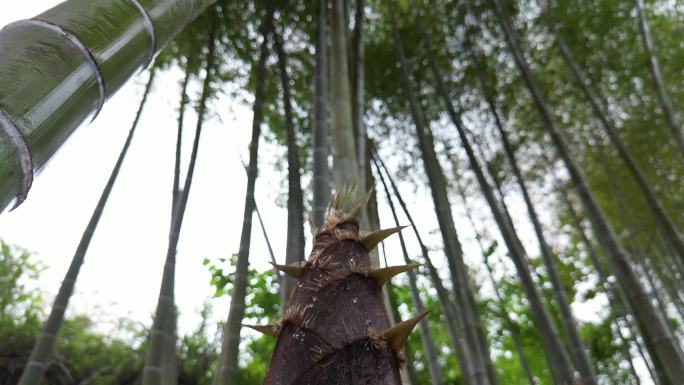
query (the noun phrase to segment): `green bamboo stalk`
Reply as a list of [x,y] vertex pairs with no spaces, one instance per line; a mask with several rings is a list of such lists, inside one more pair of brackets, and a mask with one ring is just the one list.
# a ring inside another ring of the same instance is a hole
[[653,345],[671,381],[676,384],[684,383],[684,352],[675,337],[671,325],[667,322],[664,314],[654,307],[629,260],[627,252],[620,244],[613,230],[589,188],[584,173],[572,154],[565,138],[552,113],[535,73],[530,69],[527,57],[521,48],[517,35],[502,5],[500,0],[489,0],[496,13],[500,25],[504,33],[508,46],[541,119],[569,173],[572,181],[583,203],[596,235],[605,249],[612,270],[630,302],[644,340]]
[[367,179],[366,172],[370,167],[369,159],[367,157],[366,145],[367,139],[367,130],[364,123],[365,103],[365,92],[364,87],[365,79],[364,60],[365,56],[364,47],[365,5],[365,0],[355,0],[355,23],[353,31],[352,52],[351,56],[352,68],[351,89],[352,87],[352,119],[353,129],[356,139],[356,147],[357,159],[359,170],[359,187],[362,191],[366,191],[370,185],[366,185]]
[[[411,354],[406,354],[406,362],[401,371],[402,383],[409,385],[419,385],[419,380],[415,365],[415,357]],[[390,321],[395,324],[402,319],[398,309],[399,307],[391,293],[393,292],[394,286],[390,280],[385,285],[386,290],[384,294],[387,301],[387,306],[389,309]],[[384,263],[385,267],[389,266],[387,259],[384,241],[382,241],[381,244]]]
[[184,120],[186,107],[189,102],[187,91],[188,85],[192,76],[191,72],[189,69],[191,63],[186,63],[186,73],[181,86],[181,93],[177,128],[176,149],[175,155],[174,176],[172,191],[172,205],[174,205],[174,210],[180,191],[180,176],[182,141],[182,131]]
[[592,91],[586,81],[584,74],[569,48],[565,42],[558,33],[554,31],[556,43],[574,78],[575,82],[586,98],[594,114],[624,163],[634,179],[654,217],[670,243],[676,251],[679,258],[684,262],[684,238],[657,197],[654,190],[648,182],[643,172],[621,139],[613,121],[608,116],[600,104],[599,99]]
[[[444,383],[437,354],[429,327],[427,322],[420,322],[419,328],[423,350],[431,382],[434,385],[441,385]],[[414,306],[414,311],[418,313],[424,313],[425,307],[420,296],[416,275],[413,271],[407,272],[409,280],[409,285],[411,296]],[[389,206],[394,220],[395,226],[400,226],[399,219],[397,215],[390,191],[377,163],[375,164],[381,184],[385,193],[387,202]],[[398,234],[404,260],[407,265],[413,263],[408,254],[408,253],[403,235],[400,231]]]
[[[469,353],[464,347],[465,342],[463,338],[464,322],[461,312],[457,310],[446,289],[436,269],[431,260],[427,246],[425,245],[407,206],[391,174],[378,154],[374,152],[372,157],[379,165],[386,175],[393,192],[413,231],[422,253],[423,259],[427,265],[429,274],[437,293],[438,300],[444,313],[444,317],[445,327],[458,361],[461,371],[461,376],[465,385],[470,385],[470,381],[473,373],[472,362]],[[380,168],[377,173],[381,173]]]
[[407,99],[416,130],[424,165],[429,181],[443,240],[456,301],[463,316],[463,332],[466,349],[470,358],[471,370],[466,368],[461,361],[461,368],[464,373],[468,372],[473,376],[468,382],[481,385],[496,384],[497,380],[489,366],[490,358],[488,347],[483,337],[482,325],[473,292],[468,283],[468,272],[463,257],[463,253],[454,224],[447,192],[446,179],[436,156],[432,134],[418,101],[410,79],[410,74],[400,35],[397,26],[394,2],[389,2],[389,8],[392,31],[401,74],[402,88]]
[[332,99],[331,104],[331,141],[333,157],[333,166],[332,173],[335,190],[339,191],[347,185],[362,187],[359,172],[354,134],[353,130],[351,100],[349,76],[349,68],[347,48],[347,23],[345,23],[345,8],[341,1],[334,1],[332,10],[330,72],[336,81],[330,82]]
[[[269,253],[270,261],[274,266],[273,271],[276,278],[280,287],[283,285],[283,275],[275,266],[277,263],[268,234],[256,200],[255,199],[254,212],[256,213],[260,228],[266,244]],[[248,178],[249,178],[249,170],[248,166],[241,158],[240,160]],[[283,306],[281,306],[280,311],[284,311]]]
[[531,371],[527,357],[523,349],[519,334],[517,330],[517,326],[509,316],[505,307],[505,303],[502,295],[499,290],[496,282],[494,278],[494,274],[493,269],[489,261],[489,257],[484,246],[480,232],[476,226],[474,216],[467,201],[465,187],[459,180],[456,180],[456,187],[459,194],[464,205],[466,217],[471,227],[475,233],[475,238],[482,256],[484,264],[488,272],[490,283],[494,290],[500,312],[506,326],[511,334],[511,338],[519,358],[521,366],[529,385],[534,385],[535,381]]
[[[467,154],[471,170],[475,173],[479,186],[486,200],[507,247],[517,270],[521,283],[530,306],[535,324],[540,330],[543,345],[555,384],[563,384],[572,383],[574,371],[572,363],[564,353],[564,349],[547,310],[544,307],[539,293],[535,286],[530,272],[528,258],[525,250],[517,235],[511,219],[502,208],[500,203],[493,193],[492,187],[485,177],[483,168],[478,160],[467,134],[466,128],[454,106],[447,86],[435,59],[435,51],[427,29],[419,16],[416,19],[421,30],[422,38],[431,72],[436,84],[437,91],[446,109],[447,113],[457,130],[461,143]],[[595,384],[587,379],[587,384]],[[454,173],[459,170],[454,166]]]
[[[629,339],[636,347],[651,377],[655,383],[661,385],[648,358],[643,349],[637,337],[637,333],[632,322],[626,317],[626,310],[631,308],[625,297],[620,290],[620,287],[613,282],[608,280],[608,275],[583,225],[582,219],[572,203],[568,194],[561,186],[561,182],[553,172],[551,174],[554,186],[560,186],[556,189],[561,197],[561,201],[567,211],[570,215],[573,224],[597,273],[601,287],[606,294],[611,305],[612,311],[615,316],[615,326],[622,338],[621,330],[623,323],[630,331]],[[552,164],[551,160],[543,153],[542,158],[546,164]],[[629,341],[622,337],[627,349],[629,350]],[[657,355],[653,352],[650,353],[652,359],[657,359]],[[625,356],[630,356],[628,350]],[[629,363],[633,366],[633,362]]]
[[245,299],[249,261],[249,250],[251,241],[252,219],[255,204],[254,193],[258,169],[258,153],[259,141],[264,114],[264,102],[267,74],[267,59],[269,55],[268,45],[273,16],[271,7],[268,7],[260,28],[262,37],[259,55],[255,70],[256,78],[255,100],[253,107],[253,117],[249,160],[247,170],[248,177],[243,216],[243,223],[231,301],[227,320],[224,326],[221,353],[213,383],[217,385],[228,385],[237,384],[237,378],[239,347],[241,326],[245,311]]
[[640,33],[645,52],[647,56],[649,68],[653,79],[653,83],[661,110],[677,146],[684,157],[684,132],[681,125],[677,121],[672,103],[670,99],[666,88],[661,69],[654,51],[655,49],[653,39],[650,30],[650,26],[645,13],[643,0],[634,0],[639,26]]
[[544,233],[541,222],[521,170],[520,170],[514,148],[511,144],[496,107],[494,98],[486,84],[483,76],[480,76],[481,87],[489,110],[494,118],[496,127],[501,139],[505,153],[525,202],[530,220],[532,224],[540,246],[541,255],[554,291],[555,298],[562,317],[562,325],[566,335],[570,356],[582,376],[582,380],[585,385],[592,385],[598,383],[592,364],[588,356],[586,346],[580,336],[578,326],[570,307],[570,303],[560,278],[560,274],[553,257],[553,253]]
[[[299,147],[297,143],[291,99],[290,78],[288,72],[287,55],[283,46],[282,36],[272,27],[274,46],[278,60],[278,65],[282,90],[282,98],[284,107],[287,148],[288,178],[287,220],[286,251],[286,264],[293,264],[304,261],[305,248],[303,195],[301,185],[301,175],[299,153]],[[283,307],[288,301],[296,281],[293,277],[285,276],[284,283],[281,287],[281,303]]]
[[111,96],[173,38],[180,30],[216,0],[103,0],[95,2],[88,0],[68,0],[31,19],[15,22],[0,30],[0,100],[0,210],[4,210],[16,196],[18,205],[25,199],[31,186],[33,173],[44,165],[80,124],[96,115],[106,100]]
[[328,165],[329,147],[327,114],[328,116],[327,87],[327,39],[326,16],[327,0],[318,0],[316,18],[317,28],[315,62],[315,95],[313,137],[313,194],[312,213],[314,226],[319,229],[323,224],[325,214],[330,197],[330,173]]
[[183,187],[177,195],[177,201],[172,204],[172,214],[168,245],[158,301],[150,334],[143,372],[143,385],[157,385],[175,383],[176,379],[171,373],[175,371],[175,335],[175,331],[176,313],[174,288],[175,290],[175,267],[177,246],[194,173],[202,128],[206,117],[207,102],[211,93],[211,85],[217,60],[215,56],[215,37],[216,27],[212,26],[208,39],[208,51],[206,67],[206,74],[199,103],[198,117],[192,150],[186,176]]
[[69,268],[61,285],[48,318],[32,350],[27,364],[17,385],[33,385],[42,383],[44,373],[48,366],[48,362],[52,355],[55,343],[64,320],[64,315],[70,298],[73,292],[76,281],[93,236],[103,212],[124,160],[140,119],[155,77],[155,71],[152,69],[140,104],[130,131],[107,183],[88,223],[77,248]]

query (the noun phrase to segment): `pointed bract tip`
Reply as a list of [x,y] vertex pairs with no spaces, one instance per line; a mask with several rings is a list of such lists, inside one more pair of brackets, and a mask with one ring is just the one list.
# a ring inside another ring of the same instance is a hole
[[360,199],[352,209],[349,213],[345,214],[346,220],[350,220],[358,218],[361,211],[367,204],[371,197],[374,190],[372,186]]
[[378,268],[373,270],[366,275],[371,278],[372,278],[381,286],[383,285],[396,275],[409,271],[421,266],[421,264],[415,263],[410,263],[412,264],[394,266],[390,266],[383,268]]
[[396,355],[400,355],[404,348],[408,337],[418,323],[424,319],[430,312],[430,310],[428,310],[415,317],[404,321],[403,321],[395,325],[383,334],[383,338],[391,345]]
[[242,324],[242,326],[244,326],[259,332],[265,335],[274,337],[278,337],[280,331],[280,327],[277,325],[272,324],[264,325],[256,325]]
[[363,238],[359,241],[363,244],[367,251],[371,251],[381,242],[385,239],[394,234],[409,226],[399,226],[393,228],[383,229],[369,233],[362,237]]
[[290,276],[294,278],[300,278],[305,268],[300,265],[282,265],[271,262],[268,262],[272,265],[277,269]]
[[345,211],[351,208],[354,200],[357,194],[357,184],[346,184],[340,188],[332,195],[328,204],[328,213],[338,211]]

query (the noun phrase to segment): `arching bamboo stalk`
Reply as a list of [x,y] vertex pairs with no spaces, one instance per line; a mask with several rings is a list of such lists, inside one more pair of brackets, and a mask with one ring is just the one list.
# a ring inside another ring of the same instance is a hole
[[149,95],[154,79],[156,71],[152,69],[133,123],[118,158],[97,204],[85,229],[68,270],[63,280],[47,320],[33,347],[28,362],[17,385],[36,385],[43,382],[43,377],[53,352],[55,343],[64,320],[64,316],[78,276],[91,241],[123,163]]
[[[135,73],[144,66],[180,31],[216,0],[149,0],[89,3],[78,0],[67,0],[31,19],[16,22],[0,30],[0,82],[3,86],[0,92],[0,210],[4,209],[15,196],[20,204],[30,188],[34,171],[44,166],[51,157],[81,123],[97,114],[107,98],[111,96]],[[42,56],[34,53],[42,47],[49,47]]]

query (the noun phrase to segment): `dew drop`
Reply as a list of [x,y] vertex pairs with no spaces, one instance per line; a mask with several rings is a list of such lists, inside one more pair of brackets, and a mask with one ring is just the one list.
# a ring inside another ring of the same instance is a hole
[[355,296],[352,300],[353,303],[357,303],[358,302],[358,298],[356,297]]

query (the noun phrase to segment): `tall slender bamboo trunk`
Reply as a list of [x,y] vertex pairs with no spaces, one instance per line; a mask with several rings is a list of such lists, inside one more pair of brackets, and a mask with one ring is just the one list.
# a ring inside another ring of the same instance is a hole
[[[415,358],[409,354],[406,357],[406,362],[400,373],[402,384],[409,385],[420,385],[415,363]],[[392,282],[388,282],[384,287],[387,293],[385,297],[387,301],[387,306],[391,310],[389,311],[390,321],[394,323],[401,319],[401,315],[399,312],[399,305],[391,294],[394,289]],[[383,242],[381,242],[385,266],[389,266],[386,256],[386,250]]]
[[[650,292],[655,299],[659,308],[664,315],[667,315],[667,308],[661,292],[671,298],[669,302],[676,308],[675,298],[670,296],[670,292],[664,286],[664,275],[659,275],[655,279],[652,257],[648,254],[649,249],[648,245],[642,245],[638,239],[637,231],[643,232],[648,230],[640,222],[633,211],[627,203],[623,189],[616,183],[609,184],[609,191],[613,202],[617,203],[620,223],[624,226],[626,234],[626,241],[634,262],[641,270],[651,288]],[[602,166],[606,176],[614,175],[614,170],[608,162],[606,153],[601,146],[598,140],[599,145],[595,146],[597,148],[596,155],[597,159]]]
[[149,78],[133,123],[113,169],[81,238],[71,262],[70,266],[62,282],[47,320],[37,339],[20,379],[17,385],[36,385],[43,382],[43,378],[53,352],[55,343],[64,320],[64,316],[79,273],[93,236],[103,212],[128,150],[144,108],[155,77],[155,68],[150,71]]
[[[301,175],[299,153],[299,149],[296,139],[291,99],[290,79],[288,73],[287,57],[283,45],[282,37],[273,27],[274,46],[278,59],[278,64],[282,89],[282,95],[285,113],[285,124],[288,153],[288,193],[287,206],[288,216],[286,253],[286,265],[304,261],[305,248],[303,195],[301,187]],[[296,281],[293,277],[284,276],[284,284],[281,288],[281,304],[287,303]]]
[[215,38],[216,26],[212,26],[208,38],[208,52],[206,62],[206,74],[199,103],[198,116],[193,144],[186,176],[183,187],[177,195],[177,202],[172,203],[171,222],[167,252],[162,278],[159,296],[152,327],[149,336],[142,381],[143,385],[171,385],[177,382],[176,372],[175,329],[176,316],[175,297],[175,270],[177,247],[185,211],[193,178],[202,130],[206,115],[207,102],[211,92],[211,85],[216,65]]
[[364,123],[365,103],[364,83],[365,85],[364,51],[365,1],[366,0],[355,0],[355,23],[353,33],[352,58],[353,62],[352,85],[352,118],[354,129],[356,136],[356,144],[357,160],[359,168],[359,179],[364,182],[359,187],[364,191],[368,190],[366,173],[370,166],[366,148],[367,136],[367,131]]
[[[0,31],[0,77],[2,106],[0,110],[0,210],[4,210],[14,197],[19,205],[26,197],[31,186],[34,171],[44,166],[51,157],[82,122],[96,115],[106,100],[111,96],[141,67],[150,63],[152,58],[180,31],[216,0],[144,0],[137,7],[135,2],[100,2],[87,5],[79,0],[67,0],[33,18],[12,23]],[[49,54],[35,55],[36,50],[42,51],[49,46]]]
[[232,385],[237,384],[239,347],[241,326],[245,311],[245,297],[249,264],[249,251],[251,239],[252,217],[255,205],[254,194],[256,180],[258,172],[258,151],[259,141],[264,114],[264,100],[267,77],[267,68],[266,63],[269,53],[268,45],[271,32],[273,13],[272,7],[268,7],[262,23],[261,30],[262,41],[260,45],[259,56],[255,69],[256,79],[256,84],[249,158],[247,170],[248,175],[243,218],[243,222],[230,306],[227,321],[224,326],[221,352],[217,371],[214,378],[214,385]]
[[548,362],[556,384],[573,384],[574,370],[572,365],[565,355],[563,346],[537,291],[530,272],[525,251],[517,237],[511,221],[502,211],[500,204],[494,195],[491,187],[485,177],[460,118],[457,114],[451,101],[448,90],[434,56],[434,49],[428,32],[421,18],[417,17],[417,21],[421,30],[427,56],[431,71],[437,87],[437,91],[453,124],[456,126],[462,145],[466,151],[472,169],[476,176],[481,189],[486,199],[516,267],[533,315],[535,323],[540,330]]
[[[492,189],[473,151],[461,122],[459,121],[458,126],[462,132],[461,141],[471,160],[470,166],[476,175],[476,179],[493,215],[498,228],[504,240],[519,277],[525,296],[528,300],[534,323],[540,331],[541,338],[551,376],[555,384],[564,385],[574,383],[574,367],[565,354],[565,349],[555,328],[550,316],[544,306],[541,297],[537,289],[529,267],[528,257],[514,229],[511,217],[496,198]],[[448,154],[454,165],[454,173],[458,173],[458,168],[452,155]]]
[[645,53],[646,53],[649,67],[660,107],[675,142],[684,157],[684,132],[681,126],[677,121],[673,107],[666,88],[661,69],[654,51],[654,44],[647,17],[645,13],[643,0],[634,0],[639,25],[639,29]]
[[357,159],[356,140],[354,136],[349,75],[349,64],[347,50],[347,24],[345,20],[345,8],[342,1],[334,1],[332,6],[331,29],[331,73],[336,81],[330,83],[332,101],[331,102],[331,141],[333,157],[333,166],[332,173],[335,190],[339,191],[346,186],[355,186],[360,189],[364,185],[359,173],[360,167]]
[[684,383],[684,353],[676,340],[672,329],[661,312],[654,307],[630,262],[626,252],[621,246],[591,192],[581,169],[571,154],[567,143],[555,121],[534,73],[530,69],[525,56],[521,49],[515,32],[498,0],[488,0],[494,7],[508,45],[525,83],[532,96],[535,106],[538,110],[542,121],[568,171],[587,212],[595,233],[605,250],[614,274],[628,298],[633,310],[638,310],[634,314],[644,339],[650,342],[660,358],[671,381],[675,384]]
[[[273,266],[273,271],[276,278],[280,287],[283,285],[283,276],[277,268],[276,266],[277,262],[272,247],[262,216],[261,216],[258,204],[255,199],[254,212],[257,216],[257,217],[261,231],[269,253],[270,261]],[[248,165],[242,162],[242,164],[246,173],[247,177],[249,177]]]
[[[654,351],[649,352],[650,357],[647,357],[644,353],[641,345],[637,338],[637,333],[631,321],[625,317],[629,313],[630,305],[621,291],[619,286],[608,279],[608,275],[598,254],[584,228],[581,217],[575,208],[566,191],[562,188],[558,188],[562,203],[567,211],[570,215],[572,222],[586,250],[599,278],[602,287],[608,298],[612,308],[612,312],[616,317],[615,322],[616,328],[619,332],[623,326],[630,330],[629,339],[637,348],[654,382],[660,385],[664,385],[656,375],[649,360],[657,360],[658,358]],[[561,182],[552,173],[553,177],[554,185],[561,186]],[[547,164],[551,164],[551,160],[544,156],[544,159]]]
[[[430,330],[427,322],[422,322],[419,326],[422,344],[431,384],[434,385],[441,385],[444,383],[437,354]],[[419,290],[416,277],[413,271],[407,272],[409,280],[409,287],[415,311],[422,314],[425,311],[425,307],[420,296]],[[388,187],[383,176],[378,167],[378,175],[382,185],[396,226],[400,226],[399,219]],[[404,260],[407,265],[414,263],[410,259],[402,233],[398,234]]]
[[319,0],[317,4],[316,17],[316,24],[317,28],[316,35],[315,69],[315,92],[313,135],[313,194],[312,213],[314,226],[317,228],[322,227],[326,210],[330,197],[330,186],[328,161],[329,149],[327,88],[327,22],[326,18],[327,0]]
[[471,226],[475,233],[475,237],[482,256],[492,286],[494,290],[498,306],[502,317],[506,326],[511,334],[511,338],[519,358],[521,366],[529,385],[535,385],[534,377],[531,371],[527,357],[524,351],[516,325],[510,317],[506,308],[504,300],[498,288],[498,286],[494,278],[494,272],[489,260],[488,254],[483,244],[481,235],[476,226],[474,217],[466,198],[467,195],[463,184],[457,179],[456,187],[463,202],[465,209],[466,216]]
[[[181,86],[181,90],[177,131],[174,171],[174,177],[172,189],[172,219],[176,214],[177,206],[179,203],[182,192],[180,184],[181,166],[182,139],[185,111],[186,107],[189,102],[187,92],[187,88],[192,75],[191,71],[189,71],[190,61],[186,65],[186,73]],[[164,326],[164,340],[162,350],[162,366],[161,383],[164,385],[175,385],[177,382],[177,372],[176,339],[177,315],[174,308],[169,320]],[[173,231],[175,224],[171,220],[169,232]],[[189,61],[193,54],[188,54]],[[175,304],[175,298],[172,302]]]
[[190,62],[186,63],[186,72],[183,80],[181,84],[181,91],[179,107],[179,112],[177,128],[176,148],[175,153],[174,176],[172,191],[172,204],[174,211],[180,191],[180,180],[181,162],[182,140],[183,127],[185,116],[185,112],[189,99],[187,92],[187,90],[192,74],[189,70]]
[[651,187],[642,171],[621,139],[614,124],[604,111],[596,95],[592,92],[580,67],[574,58],[569,48],[559,35],[555,33],[556,43],[574,78],[576,83],[586,98],[594,114],[624,163],[634,179],[652,213],[668,241],[673,247],[680,259],[684,262],[684,239]]
[[427,266],[430,277],[436,290],[439,303],[444,315],[443,322],[451,343],[461,370],[461,376],[465,384],[471,385],[468,381],[472,380],[472,362],[467,351],[464,348],[463,326],[464,322],[462,315],[456,308],[441,280],[437,270],[431,260],[427,246],[425,245],[405,202],[389,171],[380,157],[375,152],[374,159],[382,169],[377,169],[379,175],[383,170],[386,175],[390,184],[393,193],[413,230],[420,247],[423,258]]
[[[489,355],[488,348],[481,337],[483,333],[479,313],[476,306],[475,299],[469,284],[467,269],[452,217],[450,204],[447,195],[446,179],[436,156],[432,134],[426,123],[410,82],[410,77],[400,36],[396,24],[396,16],[393,2],[389,2],[390,17],[401,73],[403,91],[407,99],[415,125],[424,165],[429,182],[444,243],[444,248],[448,263],[456,300],[463,318],[463,334],[465,338],[466,348],[471,359],[472,377],[467,382],[480,385],[494,384],[495,380],[488,369]],[[463,372],[468,373],[466,367],[461,363]]]
[[494,118],[496,128],[500,135],[505,153],[521,192],[536,236],[539,243],[542,257],[550,281],[554,290],[554,295],[561,315],[565,333],[567,337],[570,356],[578,370],[585,385],[596,385],[597,381],[592,365],[587,353],[587,349],[581,337],[573,314],[553,256],[552,250],[544,234],[542,225],[528,190],[513,149],[498,112],[492,94],[481,76],[481,87],[490,112]]

